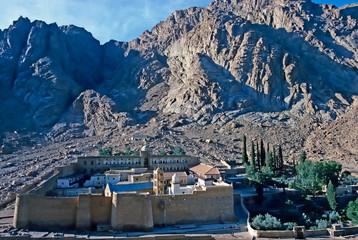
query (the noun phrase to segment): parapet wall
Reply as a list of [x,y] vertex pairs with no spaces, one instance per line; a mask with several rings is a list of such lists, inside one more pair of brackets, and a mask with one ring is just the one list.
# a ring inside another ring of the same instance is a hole
[[154,225],[168,225],[192,223],[207,222],[218,222],[235,221],[232,188],[231,187],[215,187],[207,188],[207,191],[196,191],[192,194],[178,195],[151,195],[152,203]]
[[94,230],[98,224],[107,224],[115,230],[136,231],[149,231],[156,225],[170,225],[192,223],[225,222],[236,220],[234,214],[232,187],[214,187],[208,187],[206,191],[196,191],[192,194],[178,195],[151,195],[147,193],[116,193],[109,197],[98,195],[83,194],[78,197],[69,198],[51,197],[29,194],[17,196],[15,209],[14,226],[19,229],[23,228],[52,230],[61,229]]
[[23,195],[17,196],[15,207],[14,220],[14,226],[20,229],[24,228],[39,229],[75,229],[77,204],[78,198],[60,198],[40,196],[31,194]]
[[111,220],[111,225],[114,230],[137,231],[148,231],[152,230],[153,226],[152,201],[149,194],[125,193],[117,194],[119,193],[113,195],[113,201]]

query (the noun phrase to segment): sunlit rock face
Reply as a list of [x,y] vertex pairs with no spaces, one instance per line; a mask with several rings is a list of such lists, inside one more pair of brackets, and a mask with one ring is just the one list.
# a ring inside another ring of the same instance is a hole
[[[116,114],[127,112],[132,114],[133,121],[139,121],[140,113],[177,113],[194,121],[211,122],[216,113],[235,112],[236,116],[248,112],[286,112],[295,116],[310,115],[323,122],[330,121],[343,114],[358,91],[358,50],[357,5],[350,5],[339,8],[329,5],[319,5],[303,0],[226,0],[214,2],[206,8],[193,8],[174,12],[165,21],[158,24],[150,31],[144,32],[139,38],[127,43],[111,41],[101,46],[86,30],[73,26],[59,26],[38,21],[31,22],[22,17],[0,33],[0,91],[1,109],[0,124],[6,130],[25,128],[36,130],[45,130],[62,121],[83,120],[83,124],[99,126],[101,121],[118,125],[119,118]],[[86,103],[102,106],[101,110],[95,114],[86,110],[99,108],[90,106]],[[73,106],[80,103],[82,111],[73,111]],[[90,89],[96,92],[83,92]]]

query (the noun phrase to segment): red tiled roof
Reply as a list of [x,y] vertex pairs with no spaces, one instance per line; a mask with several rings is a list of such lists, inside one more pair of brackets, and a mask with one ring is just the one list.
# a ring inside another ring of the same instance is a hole
[[218,169],[214,167],[201,163],[200,164],[194,167],[190,168],[190,172],[191,171],[198,174],[205,175],[220,175],[220,173]]

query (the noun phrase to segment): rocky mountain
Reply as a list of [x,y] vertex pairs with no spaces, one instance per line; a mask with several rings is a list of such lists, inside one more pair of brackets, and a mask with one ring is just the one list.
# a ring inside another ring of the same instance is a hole
[[[38,21],[31,22],[26,18],[20,18],[7,29],[0,31],[0,111],[0,128],[3,133],[21,129],[28,131],[43,132],[51,139],[68,134],[73,137],[98,135],[132,126],[164,127],[164,122],[172,122],[165,128],[194,123],[202,126],[219,123],[223,126],[229,122],[243,120],[250,124],[255,123],[259,127],[272,126],[297,132],[296,136],[277,136],[278,141],[287,144],[286,151],[297,142],[290,142],[297,136],[303,140],[322,123],[330,122],[344,114],[358,92],[358,6],[353,4],[338,8],[331,5],[317,5],[308,0],[216,0],[206,8],[192,8],[175,12],[158,24],[150,31],[146,31],[138,38],[130,42],[111,41],[102,45],[86,30],[73,26],[59,26]],[[262,136],[268,140],[273,137],[267,133]]]
[[309,137],[306,142],[305,147],[309,157],[318,160],[328,160],[343,161],[350,171],[356,170],[356,165],[358,161],[358,151],[357,147],[358,141],[357,135],[358,131],[358,99],[356,99],[346,113],[333,121],[325,124],[315,130]]

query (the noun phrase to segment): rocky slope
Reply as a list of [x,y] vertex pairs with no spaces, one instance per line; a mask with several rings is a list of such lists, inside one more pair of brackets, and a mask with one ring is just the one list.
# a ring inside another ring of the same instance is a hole
[[323,125],[317,129],[310,135],[305,144],[305,148],[307,151],[309,157],[318,160],[329,160],[342,161],[345,163],[346,169],[357,173],[358,151],[358,139],[357,135],[358,131],[358,98],[352,105],[344,115],[331,122]]
[[[17,120],[25,118],[27,124],[37,130],[53,126],[69,108],[72,102],[86,89],[93,89],[111,98],[118,106],[117,110],[124,112],[140,111],[144,114],[149,111],[163,113],[179,113],[196,120],[203,119],[210,121],[215,113],[226,111],[238,111],[238,114],[250,111],[280,111],[287,110],[312,114],[324,121],[335,119],[352,102],[351,97],[358,93],[358,55],[357,48],[358,40],[356,5],[339,9],[329,5],[317,5],[309,1],[295,0],[256,1],[252,0],[234,1],[214,1],[207,9],[195,8],[175,12],[165,21],[154,27],[151,32],[146,31],[139,38],[128,43],[111,41],[102,46],[86,30],[72,26],[59,27],[55,24],[48,25],[40,21],[31,22],[27,19],[21,18],[8,28],[0,33],[1,61],[2,110],[8,114],[3,115],[1,122],[8,128],[21,128],[25,122]],[[19,109],[16,113],[7,111],[11,105]]]
[[[33,145],[45,139],[49,140],[45,145],[56,153],[55,148],[68,141],[81,143],[82,139],[93,143],[92,148],[86,144],[66,159],[74,159],[77,154],[92,153],[96,147],[113,144],[119,147],[118,142],[136,134],[150,136],[154,150],[177,144],[202,157],[204,161],[239,158],[241,147],[238,143],[243,133],[254,139],[262,138],[272,144],[282,144],[287,159],[299,152],[309,134],[321,125],[337,119],[353,118],[351,113],[344,114],[358,94],[358,6],[353,4],[338,8],[331,5],[317,5],[308,0],[222,0],[213,2],[206,8],[193,8],[174,12],[167,19],[131,42],[111,41],[101,46],[86,30],[73,26],[59,26],[38,21],[31,22],[26,18],[20,18],[7,29],[0,31],[0,111],[0,135],[4,153],[25,145]],[[6,167],[6,161],[25,161],[18,152],[12,157],[0,156]],[[316,149],[310,153],[326,158],[331,152]],[[41,150],[27,148],[28,156],[33,156]],[[215,147],[206,145],[205,138],[214,139]],[[41,155],[44,162],[50,164],[52,160]],[[358,131],[351,131],[353,140]],[[317,148],[327,148],[317,142]],[[134,146],[139,147],[140,143],[133,141]],[[53,142],[60,144],[48,147]]]

